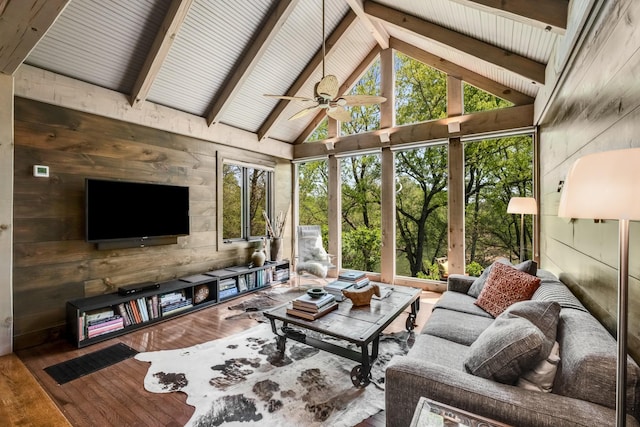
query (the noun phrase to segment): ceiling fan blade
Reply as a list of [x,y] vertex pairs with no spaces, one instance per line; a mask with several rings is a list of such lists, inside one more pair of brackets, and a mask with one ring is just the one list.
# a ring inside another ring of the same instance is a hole
[[294,101],[307,102],[315,102],[315,100],[311,98],[294,96],[276,95],[269,94],[265,94],[262,96],[268,97]]
[[[336,102],[338,105],[357,106],[365,106],[383,103],[386,101],[386,98],[381,96],[363,95],[347,95],[339,98]],[[344,99],[344,103],[340,102]]]
[[330,100],[334,99],[338,95],[339,89],[339,85],[337,77],[334,75],[327,75],[321,79],[316,88],[317,95],[325,99]]
[[327,111],[327,115],[332,118],[338,121],[343,122],[350,122],[352,119],[351,113],[340,106],[337,107],[328,109]]
[[303,109],[299,111],[288,119],[289,120],[294,120],[303,117],[312,112],[320,108],[317,104],[314,106]]

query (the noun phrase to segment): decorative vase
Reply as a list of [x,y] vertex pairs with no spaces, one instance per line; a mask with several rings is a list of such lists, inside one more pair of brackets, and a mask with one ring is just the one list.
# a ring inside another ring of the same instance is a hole
[[258,247],[260,248],[256,248],[251,258],[253,266],[258,267],[263,266],[266,259],[266,255],[262,247]]
[[270,260],[273,261],[279,261],[282,259],[281,250],[282,238],[278,237],[273,237],[270,242]]

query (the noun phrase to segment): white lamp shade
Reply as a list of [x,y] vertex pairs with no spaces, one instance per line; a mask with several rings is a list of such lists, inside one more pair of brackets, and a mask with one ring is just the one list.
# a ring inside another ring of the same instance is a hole
[[529,197],[512,197],[509,202],[507,209],[507,213],[524,214],[537,214],[537,204],[535,198]]
[[640,148],[608,151],[587,155],[577,160],[572,166],[568,173],[563,186],[558,213],[559,217],[575,218],[640,220]]

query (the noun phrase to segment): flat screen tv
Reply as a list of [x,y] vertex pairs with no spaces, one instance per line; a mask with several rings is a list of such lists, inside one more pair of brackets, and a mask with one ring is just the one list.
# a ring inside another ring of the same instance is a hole
[[104,180],[87,178],[85,188],[86,212],[86,241],[98,243],[102,242],[134,240],[140,242],[153,238],[189,235],[189,187],[150,183]]

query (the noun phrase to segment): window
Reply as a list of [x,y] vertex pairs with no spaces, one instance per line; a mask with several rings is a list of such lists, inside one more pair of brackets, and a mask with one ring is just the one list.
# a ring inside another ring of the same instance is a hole
[[424,147],[397,152],[395,158],[396,182],[396,274],[400,276],[416,277],[425,279],[440,280],[441,274],[438,261],[446,259],[448,246],[448,219],[447,215],[448,203],[448,145],[430,145]]
[[263,214],[264,210],[271,218],[272,210],[272,193],[273,169],[230,161],[222,161],[222,198],[221,202],[222,210],[222,239],[226,242],[237,240],[250,240],[267,235],[266,224]]
[[[465,218],[466,260],[468,273],[474,275],[500,257],[505,257],[516,261],[519,257],[520,239],[520,215],[507,214],[506,210],[511,197],[531,197],[533,193],[533,136],[528,134],[472,141],[465,144],[465,199],[466,203]],[[525,254],[532,254],[532,227],[533,215],[525,215]]]
[[361,270],[369,272],[380,272],[381,230],[381,207],[380,203],[381,191],[381,156],[377,154],[368,154],[364,155],[348,157],[340,160],[341,167],[342,227],[342,268]]

